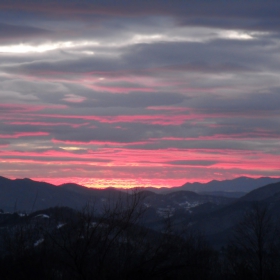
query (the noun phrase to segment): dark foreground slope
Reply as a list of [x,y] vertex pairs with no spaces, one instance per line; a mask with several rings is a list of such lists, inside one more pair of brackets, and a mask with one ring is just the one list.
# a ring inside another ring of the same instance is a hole
[[280,182],[267,185],[252,191],[235,201],[211,212],[204,212],[203,215],[193,217],[191,227],[197,230],[204,232],[210,242],[217,246],[221,246],[227,243],[232,236],[232,232],[235,227],[249,211],[257,205],[259,205],[264,208],[268,209],[271,220],[275,223],[279,222],[280,210]]
[[[275,280],[280,278],[280,245],[279,238],[280,182],[259,188],[236,200],[200,195],[186,190],[163,195],[148,191],[131,194],[123,192],[112,200],[105,196],[113,190],[98,191],[93,193],[102,201],[102,207],[97,210],[96,203],[90,204],[80,210],[63,207],[48,208],[25,215],[21,213],[6,213],[0,210],[0,260],[1,278],[6,279],[154,279],[160,280],[173,279],[268,279]],[[76,185],[57,187],[47,184],[42,187],[52,193],[53,187],[82,197],[88,194],[88,190]],[[34,188],[37,183],[27,179],[27,185]],[[26,179],[15,182],[26,183]],[[258,228],[263,228],[260,236]],[[11,182],[6,180],[6,187]],[[260,245],[254,240],[261,240]]]

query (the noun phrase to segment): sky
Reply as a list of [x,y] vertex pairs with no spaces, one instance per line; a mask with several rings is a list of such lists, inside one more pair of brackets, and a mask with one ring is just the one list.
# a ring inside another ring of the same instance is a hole
[[187,182],[233,179],[240,176],[257,177],[265,176],[280,177],[280,1],[164,0],[110,0],[41,0],[1,0],[0,5],[0,175],[9,178],[30,178],[57,184],[72,182],[91,187],[166,187],[179,186]]

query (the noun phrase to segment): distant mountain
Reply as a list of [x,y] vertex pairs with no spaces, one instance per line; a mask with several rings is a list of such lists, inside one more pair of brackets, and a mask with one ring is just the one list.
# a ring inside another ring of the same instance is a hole
[[222,180],[224,181],[213,180],[207,183],[201,183],[197,182],[191,183],[186,183],[182,186],[169,188],[165,187],[160,188],[148,187],[144,190],[149,190],[155,193],[163,194],[166,193],[170,193],[175,191],[179,191],[183,190],[215,196],[233,197],[236,198],[241,197],[247,193],[253,190],[266,185],[273,183],[280,182],[280,177],[278,178],[263,177],[257,178],[240,177],[230,180]]
[[[132,195],[133,192],[115,189],[114,188],[100,189],[89,188],[76,184],[68,183],[57,186],[47,183],[34,181],[30,179],[21,179],[11,180],[0,176],[0,207],[6,211],[14,212],[19,211],[25,211],[28,213],[39,210],[57,206],[64,206],[76,209],[80,209],[88,203],[93,203],[97,208],[102,206],[105,203],[128,195]],[[169,213],[179,210],[186,210],[205,203],[213,203],[219,205],[224,205],[233,201],[235,199],[224,197],[198,194],[194,192],[182,190],[175,188],[173,192],[164,194],[158,194],[144,188],[138,190],[144,198],[145,207],[154,209],[157,216],[163,217]]]
[[187,183],[180,187],[176,188],[173,189],[174,192],[175,189],[180,190],[187,190],[197,192],[220,192],[218,191],[227,192],[249,192],[260,187],[273,183],[280,182],[280,178],[261,177],[256,179],[247,177],[240,177],[235,179],[229,180],[220,181],[214,180],[204,184],[202,183]]

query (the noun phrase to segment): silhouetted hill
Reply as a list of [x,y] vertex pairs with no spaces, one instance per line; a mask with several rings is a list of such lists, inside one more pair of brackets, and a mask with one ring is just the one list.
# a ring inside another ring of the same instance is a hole
[[233,192],[225,191],[207,191],[203,192],[197,192],[200,194],[215,196],[225,197],[232,198],[239,198],[245,195],[247,193],[245,192],[235,192],[231,191]]
[[[245,213],[251,209],[257,203],[270,210],[269,211],[272,219],[276,221],[278,218],[280,211],[280,183],[274,183],[262,187],[252,191],[235,201],[226,205],[210,211],[207,209],[204,211],[199,211],[199,215],[193,215],[192,220],[192,227],[201,231],[204,232],[208,240],[213,244],[220,246],[226,243],[231,234],[232,228],[241,220]],[[194,214],[196,210],[194,207]]]
[[83,207],[90,202],[98,204],[105,200],[114,199],[120,196],[124,196],[125,194],[115,189],[104,189],[106,190],[92,189],[74,184],[68,184],[57,186],[48,183],[35,181],[28,179],[20,179],[12,180],[2,177],[0,179],[0,207],[6,211],[14,212],[15,211],[23,211],[30,212],[51,207],[60,206],[65,206],[77,209]]
[[275,183],[264,186],[252,191],[241,198],[240,199],[240,200],[245,201],[259,201],[264,200],[276,195],[278,193],[280,193],[280,182],[276,183]]

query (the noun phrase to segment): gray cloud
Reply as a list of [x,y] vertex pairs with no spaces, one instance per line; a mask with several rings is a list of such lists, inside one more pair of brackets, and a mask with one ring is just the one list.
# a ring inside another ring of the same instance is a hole
[[185,165],[202,166],[209,166],[213,165],[218,162],[213,161],[201,160],[179,160],[175,161],[171,161],[167,162],[168,164],[177,165]]
[[50,31],[44,29],[31,26],[19,25],[14,25],[2,23],[0,23],[0,43],[4,43],[8,41],[14,40],[20,40],[20,41],[32,38],[40,37],[49,35]]

